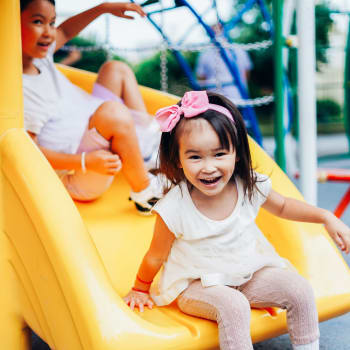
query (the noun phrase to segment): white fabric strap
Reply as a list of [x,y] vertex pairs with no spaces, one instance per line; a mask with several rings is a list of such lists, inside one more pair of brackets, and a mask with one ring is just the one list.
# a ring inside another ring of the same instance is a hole
[[319,350],[319,339],[317,339],[317,340],[311,343],[302,345],[294,345],[293,343],[293,350]]
[[82,152],[81,155],[81,168],[84,175],[86,172],[86,161],[85,163],[86,152]]

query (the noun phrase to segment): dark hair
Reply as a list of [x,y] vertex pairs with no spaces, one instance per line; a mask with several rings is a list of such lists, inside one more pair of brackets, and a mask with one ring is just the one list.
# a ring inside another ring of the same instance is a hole
[[[20,10],[21,12],[25,10],[28,5],[32,2],[36,0],[20,0]],[[55,6],[55,0],[45,0],[48,1]]]
[[[218,136],[221,144],[221,148],[230,149],[231,145],[236,152],[236,165],[231,180],[236,176],[239,176],[243,182],[244,193],[248,195],[249,200],[251,200],[254,188],[257,181],[252,165],[247,133],[244,121],[237,107],[229,100],[223,96],[212,92],[207,92],[210,104],[216,104],[227,108],[233,117],[234,123],[223,114],[210,109],[193,118],[203,118],[210,124]],[[161,138],[159,153],[159,171],[167,176],[174,186],[185,180],[183,170],[178,166],[180,162],[179,155],[179,139],[184,123],[189,120],[181,116],[180,120],[177,124],[170,132],[163,132]]]

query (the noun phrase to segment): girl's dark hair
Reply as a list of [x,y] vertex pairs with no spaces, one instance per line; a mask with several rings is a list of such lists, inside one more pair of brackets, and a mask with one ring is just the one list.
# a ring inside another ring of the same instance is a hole
[[[219,138],[222,148],[229,150],[231,145],[236,152],[236,165],[231,180],[237,175],[242,179],[243,183],[244,194],[248,195],[249,200],[251,200],[257,180],[253,170],[252,165],[247,133],[244,121],[239,111],[233,103],[223,96],[212,92],[207,92],[209,103],[219,105],[228,109],[233,118],[234,122],[221,113],[210,109],[194,118],[198,119],[203,118],[212,126]],[[178,165],[180,164],[179,153],[179,140],[183,126],[189,119],[184,118],[183,114],[176,126],[169,132],[163,132],[161,138],[159,153],[159,171],[167,176],[174,186],[185,180],[183,170]],[[181,105],[181,101],[177,104]]]
[[[35,0],[20,0],[20,10],[21,12],[24,11],[29,4]],[[55,6],[55,0],[45,0],[48,1]]]

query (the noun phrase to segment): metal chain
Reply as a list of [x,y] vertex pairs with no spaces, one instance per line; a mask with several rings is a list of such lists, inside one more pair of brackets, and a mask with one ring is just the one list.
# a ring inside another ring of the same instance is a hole
[[[164,39],[161,46],[160,57],[160,64],[161,82],[161,89],[164,93],[168,91],[168,85],[167,56],[167,46],[168,46],[165,40]],[[164,31],[165,24],[164,13],[164,5],[163,1],[160,1],[161,9],[161,22],[160,26],[162,31]]]
[[[160,58],[161,76],[161,91],[168,91],[168,79],[167,56],[167,50],[170,49],[188,51],[200,51],[209,48],[218,48],[212,44],[195,44],[191,46],[175,46],[169,45],[164,41],[161,46]],[[75,46],[64,46],[61,48],[65,51],[77,50],[81,52],[92,52],[100,49],[107,50],[108,52],[117,51],[134,52],[152,50],[159,50],[159,46],[149,47],[146,48],[130,49],[125,48],[123,49],[104,44],[102,45],[79,47]],[[253,99],[241,99],[233,100],[234,104],[239,107],[257,107],[269,104],[274,101],[274,95],[268,95]],[[271,39],[257,43],[242,44],[230,43],[225,41],[221,42],[222,47],[229,48],[239,47],[245,50],[260,50],[265,49],[272,45]]]
[[[272,40],[266,40],[261,42],[242,44],[225,42],[222,44],[223,48],[240,48],[246,51],[254,51],[263,50],[268,48],[272,46]],[[196,52],[215,47],[215,45],[210,43],[205,44],[201,43],[200,44],[184,45],[169,45],[165,43],[167,49],[179,51],[189,51]],[[115,47],[111,45],[108,45],[108,49],[117,52],[141,52],[154,51],[159,50],[159,45],[155,46],[142,47],[134,48],[125,48]],[[67,51],[76,50],[82,52],[89,52],[107,48],[106,45],[84,46],[85,47],[69,46],[65,45],[60,49]]]
[[241,107],[249,107],[247,106],[253,107],[257,107],[270,104],[271,103],[274,101],[274,95],[270,94],[272,95],[263,96],[258,98],[252,99],[242,99],[232,100],[232,101],[236,106]]
[[222,65],[220,51],[218,47],[216,47],[214,53],[214,57],[215,63],[214,67],[215,75],[216,88],[217,92],[221,93],[222,91],[222,82],[220,76],[220,68]]
[[165,92],[169,91],[168,90],[168,77],[167,58],[167,45],[165,44],[166,45],[162,45],[162,49],[160,53],[160,58],[161,78],[161,90]]
[[[222,83],[220,75],[220,70],[222,66],[221,58],[220,49],[217,45],[215,48],[214,55],[214,62],[215,60],[214,71],[215,75],[216,87],[217,92],[221,93],[222,91]],[[216,0],[213,0],[213,7],[216,11],[216,22],[218,26],[220,24],[220,20],[218,12]],[[217,30],[214,30],[215,38],[215,40],[219,41],[219,36]]]

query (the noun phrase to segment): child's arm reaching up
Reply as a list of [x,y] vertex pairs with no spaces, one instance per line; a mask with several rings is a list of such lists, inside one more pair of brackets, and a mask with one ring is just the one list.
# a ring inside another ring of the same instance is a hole
[[56,50],[57,50],[74,37],[89,24],[102,14],[109,13],[118,17],[129,19],[133,19],[133,17],[125,14],[126,11],[130,11],[138,13],[141,17],[146,15],[140,5],[133,3],[110,3],[106,2],[99,5],[74,16],[68,19],[61,24],[57,27],[56,40]]
[[291,198],[287,198],[272,190],[271,191],[262,207],[275,215],[286,219],[305,222],[320,223],[325,225],[325,227],[329,234],[342,251],[349,253],[350,249],[350,228],[328,210],[316,207],[304,202]]
[[153,302],[149,295],[149,290],[154,278],[168,257],[171,247],[175,239],[174,235],[168,228],[160,216],[157,215],[153,236],[150,247],[144,257],[137,274],[133,287],[130,291],[124,298],[125,302],[133,309],[137,306],[142,313],[144,310],[144,306],[153,307]]

